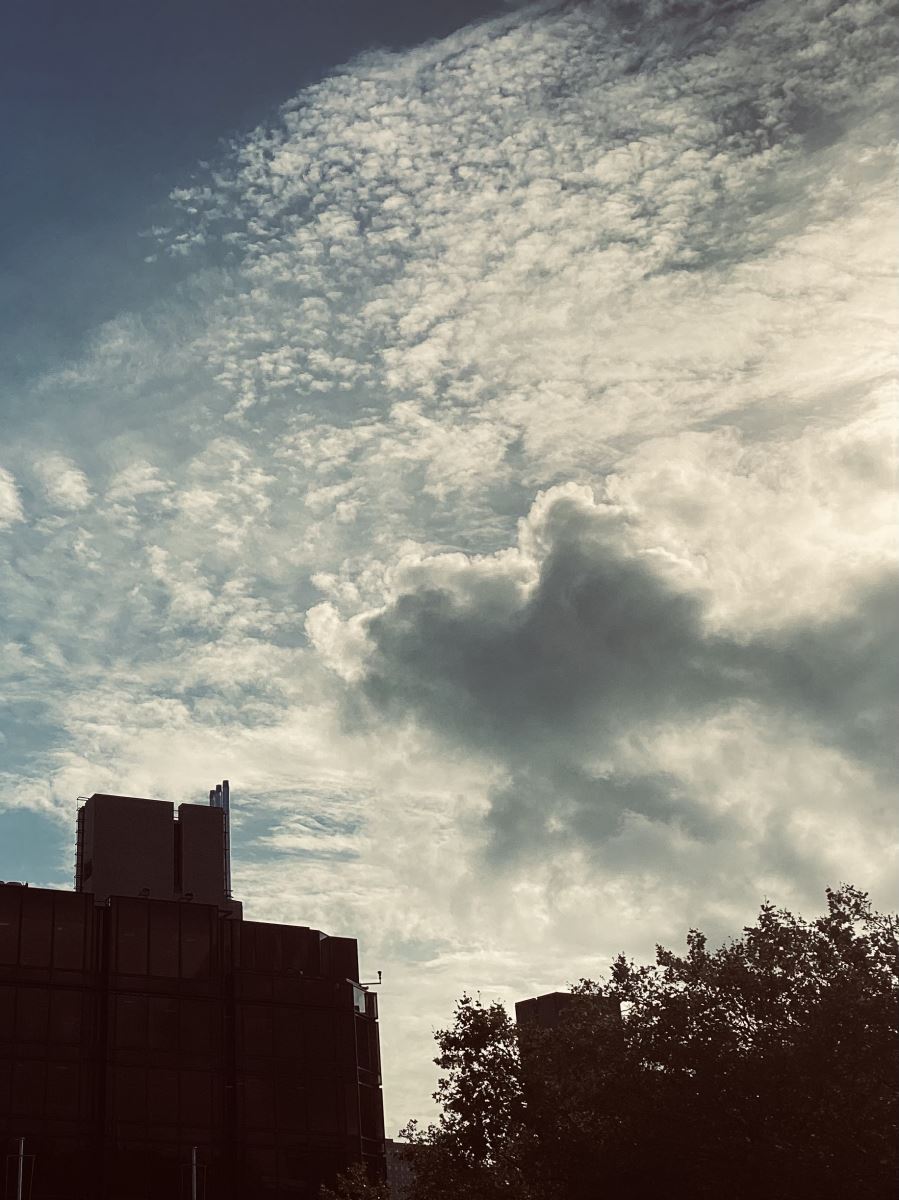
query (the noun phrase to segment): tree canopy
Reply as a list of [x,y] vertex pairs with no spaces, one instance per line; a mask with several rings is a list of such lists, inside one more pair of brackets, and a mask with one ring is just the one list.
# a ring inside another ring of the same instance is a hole
[[711,951],[702,932],[690,930],[684,955],[658,946],[654,964],[640,966],[620,955],[604,981],[581,980],[560,1019],[547,1028],[531,1022],[518,1028],[502,1006],[462,996],[451,1027],[437,1033],[440,1119],[424,1131],[410,1124],[404,1135],[429,1148],[420,1160],[414,1200],[493,1200],[497,1196],[547,1200],[583,1200],[611,1196],[794,1200],[884,1200],[897,1194],[897,920],[874,912],[865,893],[845,885],[827,893],[827,912],[811,922],[767,903],[741,937]]

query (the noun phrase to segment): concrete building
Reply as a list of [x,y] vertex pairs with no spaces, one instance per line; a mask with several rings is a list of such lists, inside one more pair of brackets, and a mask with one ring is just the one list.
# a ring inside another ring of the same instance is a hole
[[384,1138],[376,996],[360,984],[356,941],[301,926],[246,921],[230,893],[227,783],[212,791],[208,807],[129,797],[94,795],[79,809],[75,892],[54,891],[7,883],[0,885],[0,1151],[5,1169],[5,1198],[28,1200],[288,1200],[312,1200],[339,1170],[360,1159],[384,1174]]
[[422,1162],[431,1149],[426,1145],[418,1145],[386,1139],[386,1156],[387,1180],[391,1200],[409,1200],[416,1177],[416,1165]]

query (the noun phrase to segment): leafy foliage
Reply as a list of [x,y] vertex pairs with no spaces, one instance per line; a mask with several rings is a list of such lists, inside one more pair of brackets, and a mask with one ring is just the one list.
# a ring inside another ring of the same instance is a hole
[[355,1163],[338,1178],[335,1190],[325,1186],[319,1192],[320,1200],[390,1200],[388,1186],[380,1181],[371,1181],[363,1164]]
[[711,952],[702,932],[690,930],[684,956],[658,946],[652,966],[617,958],[605,983],[581,980],[564,1015],[552,1028],[516,1027],[500,1005],[486,1007],[463,996],[452,1028],[438,1033],[441,1121],[424,1132],[410,1127],[406,1135],[431,1147],[417,1185],[416,1200],[518,1196],[541,1200],[582,1200],[625,1192],[630,1197],[750,1198],[773,1200],[885,1200],[896,1195],[897,1055],[897,920],[873,912],[865,894],[847,885],[828,894],[827,913],[810,923],[766,902],[743,936]]
[[426,1199],[452,1196],[486,1200],[513,1195],[528,1196],[517,1155],[524,1123],[525,1106],[522,1092],[521,1067],[515,1023],[500,1003],[484,1006],[480,1000],[464,994],[456,1005],[454,1025],[435,1034],[440,1051],[435,1061],[443,1073],[435,1097],[442,1109],[438,1124],[423,1131],[412,1121],[399,1135],[430,1150],[416,1159],[416,1195]]

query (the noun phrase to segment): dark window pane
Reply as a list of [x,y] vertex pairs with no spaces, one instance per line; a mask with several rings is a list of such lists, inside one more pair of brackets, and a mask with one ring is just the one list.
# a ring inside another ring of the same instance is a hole
[[143,996],[118,995],[116,1005],[116,1024],[115,1043],[118,1048],[131,1049],[144,1048],[147,1043],[147,999]]
[[179,1023],[178,1001],[171,997],[148,997],[148,1045],[152,1050],[177,1052]]
[[242,1006],[241,1014],[242,1050],[247,1057],[271,1057],[273,1052],[273,1032],[272,1011],[266,1007],[258,1006]]
[[147,974],[147,934],[148,906],[145,900],[135,901],[124,900],[117,903],[116,951],[115,955],[116,971],[125,974]]
[[77,1118],[79,1110],[79,1097],[80,1075],[78,1063],[51,1062],[48,1067],[47,1108],[48,1114],[73,1119]]
[[52,895],[31,890],[23,901],[22,915],[21,963],[28,966],[49,967],[51,962],[51,945],[53,926]]
[[12,986],[0,984],[0,1044],[13,1040],[16,989]]
[[147,1075],[147,1118],[151,1123],[177,1125],[178,1116],[178,1074],[175,1070],[151,1068]]
[[34,1114],[43,1113],[45,1100],[46,1064],[42,1062],[26,1061],[14,1064],[11,1102],[13,1111]]
[[281,969],[285,971],[301,973],[308,970],[310,932],[307,928],[281,927],[281,948],[282,958]]
[[0,887],[0,962],[6,965],[18,963],[20,908],[20,889],[9,887]]
[[332,1082],[323,1080],[311,1080],[309,1087],[309,1127],[313,1132],[326,1133],[339,1131],[338,1120],[336,1087]]
[[355,1137],[359,1135],[360,1131],[359,1093],[357,1085],[348,1084],[344,1086],[346,1130],[347,1134]]
[[209,911],[204,907],[193,907],[189,904],[178,905],[181,918],[181,975],[186,978],[207,978],[210,971],[211,949],[211,932]]
[[85,910],[80,898],[61,897],[57,896],[54,900],[54,921],[53,964],[55,968],[76,970],[84,968],[85,926]]
[[257,924],[255,932],[256,936],[255,955],[255,969],[270,972],[280,970],[280,961],[281,963],[279,928],[273,925]]
[[179,905],[172,902],[158,902],[150,905],[150,962],[149,973],[154,976],[169,978],[177,978],[179,971],[178,953],[179,933]]
[[245,1158],[246,1164],[246,1190],[243,1194],[251,1196],[256,1200],[264,1200],[278,1196],[277,1161],[276,1150],[272,1147],[252,1147],[247,1150]]
[[16,1038],[18,1042],[34,1042],[45,1043],[48,1035],[50,996],[49,988],[39,988],[21,987],[18,991],[17,1001]]
[[366,1070],[375,1070],[371,1048],[370,1027],[368,1020],[359,1017],[355,1022],[357,1057],[357,1065]]
[[202,1054],[210,1052],[216,1040],[218,1015],[212,1004],[206,1001],[185,999],[180,1002],[181,1041],[182,1050],[189,1053]]
[[359,1087],[360,1097],[360,1106],[362,1126],[362,1135],[367,1138],[378,1139],[384,1135],[382,1106],[380,1092],[374,1088],[363,1085]]
[[270,1129],[274,1122],[274,1110],[272,1090],[272,1081],[269,1077],[245,1076],[242,1081],[244,1123],[248,1129]]
[[76,1044],[80,1040],[82,1016],[82,994],[76,990],[55,989],[51,995],[50,1012],[50,1041],[59,1044]]
[[280,1184],[290,1186],[301,1196],[308,1195],[302,1185],[307,1184],[313,1167],[307,1154],[295,1149],[285,1148],[280,1151],[279,1158]]
[[182,1126],[194,1126],[209,1127],[212,1122],[212,1078],[210,1074],[198,1071],[182,1071],[180,1077],[180,1117]]
[[334,1013],[329,1010],[308,1009],[303,1015],[304,1056],[310,1070],[328,1071],[332,1067],[335,1056]]
[[138,1067],[119,1067],[116,1072],[114,1103],[113,1109],[114,1117],[117,1122],[138,1122],[142,1124],[146,1121],[146,1069]]
[[288,1061],[298,1061],[302,1056],[302,1042],[301,1011],[295,1008],[282,1007],[274,1009],[275,1027],[275,1052],[280,1059]]
[[344,979],[359,980],[357,943],[354,939],[341,937],[326,937],[322,944],[322,962],[324,974],[331,979],[340,980]]
[[276,1097],[278,1126],[282,1132],[299,1132],[306,1129],[305,1092],[297,1078],[281,1076],[276,1079]]

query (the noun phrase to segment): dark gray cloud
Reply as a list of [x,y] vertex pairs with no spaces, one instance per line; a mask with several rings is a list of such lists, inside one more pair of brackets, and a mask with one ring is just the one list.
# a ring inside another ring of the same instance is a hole
[[535,588],[520,601],[487,576],[458,588],[451,583],[405,592],[368,623],[373,650],[362,688],[370,708],[381,717],[411,716],[460,746],[508,765],[511,780],[494,792],[488,824],[499,849],[549,837],[598,844],[615,833],[627,812],[679,827],[687,836],[709,837],[725,829],[728,821],[702,807],[677,780],[652,770],[650,753],[644,754],[647,769],[621,767],[620,743],[671,723],[698,728],[705,719],[739,708],[881,769],[887,765],[889,701],[897,682],[895,580],[883,579],[870,587],[851,613],[815,623],[794,624],[746,637],[709,631],[701,598],[680,589],[661,575],[650,557],[632,555],[598,513],[563,497],[552,506],[546,531],[547,547]]

